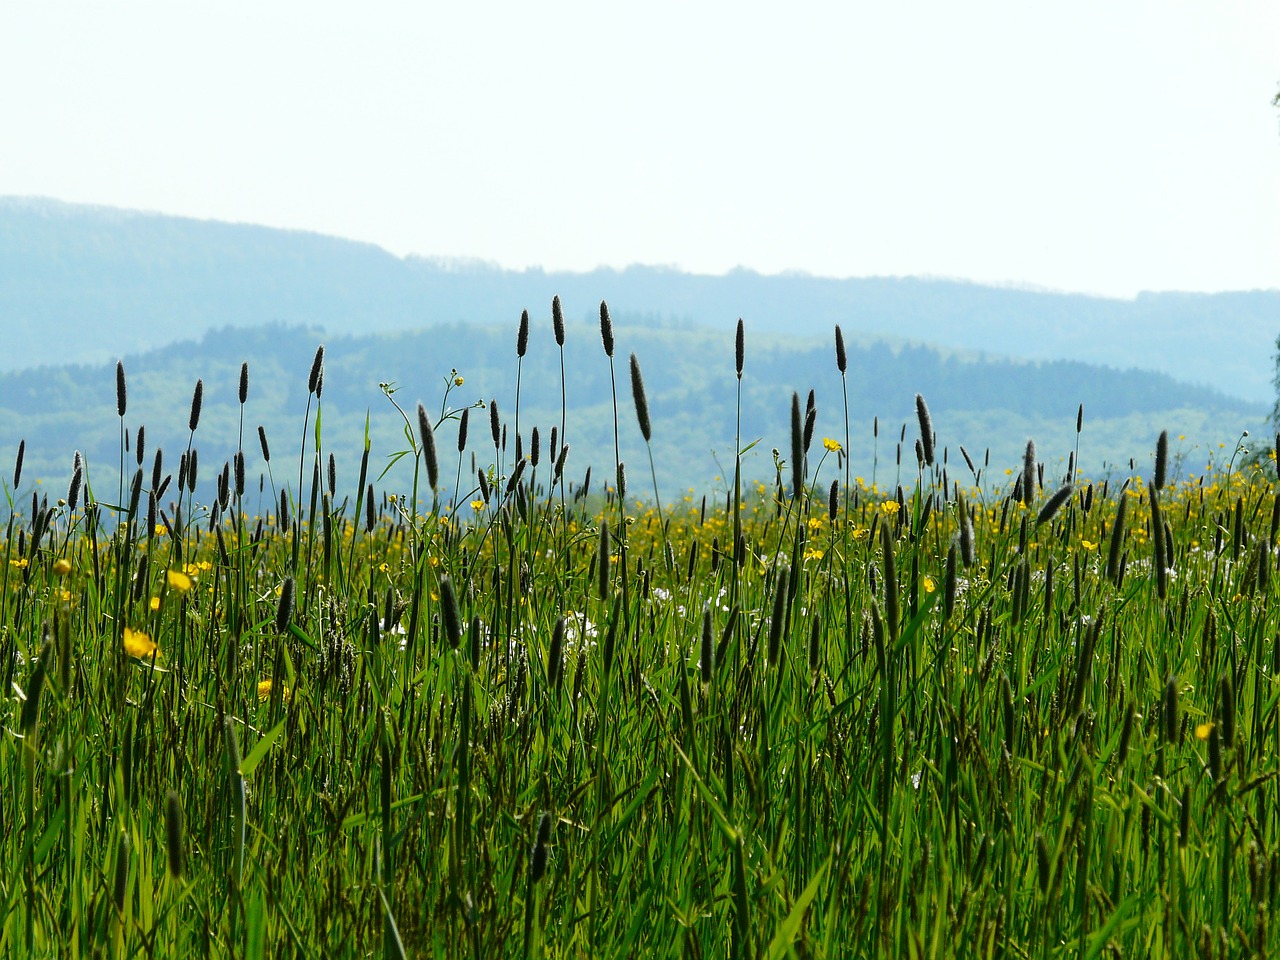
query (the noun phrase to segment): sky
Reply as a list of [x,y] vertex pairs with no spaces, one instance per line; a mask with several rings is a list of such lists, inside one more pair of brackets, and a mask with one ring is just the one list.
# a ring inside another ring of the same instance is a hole
[[1143,290],[1210,291],[1280,287],[1280,112],[1270,102],[1280,89],[1280,5],[1273,0],[1072,2],[800,2],[492,3],[166,2],[18,3],[0,0],[0,195],[25,195],[315,231],[376,243],[392,252],[571,270],[645,262],[713,274],[736,268],[833,276],[940,276],[1127,297]]

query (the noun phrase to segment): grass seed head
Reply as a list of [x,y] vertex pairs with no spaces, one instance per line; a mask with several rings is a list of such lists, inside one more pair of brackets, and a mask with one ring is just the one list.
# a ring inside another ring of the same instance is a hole
[[203,402],[203,379],[198,379],[194,388],[189,420],[189,431],[193,433],[197,428],[201,414]]
[[276,613],[275,623],[276,631],[282,634],[288,631],[292,620],[294,603],[295,579],[291,576],[285,579],[282,585]]
[[127,394],[125,372],[122,360],[118,361],[116,368],[116,390],[117,408],[118,416],[122,418],[125,416],[127,405]]
[[427,472],[428,484],[434,491],[438,486],[439,464],[433,428],[424,405],[420,402],[417,409],[423,456]]
[[547,679],[549,686],[558,689],[561,683],[563,671],[563,646],[566,629],[566,619],[563,615],[556,620],[553,630],[547,665]]
[[1033,502],[1035,495],[1037,474],[1036,461],[1036,450],[1034,441],[1029,439],[1025,448],[1023,470],[1021,478],[1022,482],[1022,501],[1029,506]]
[[457,648],[461,638],[462,624],[458,601],[452,578],[446,574],[439,579],[439,590],[443,624],[448,642],[452,650]]
[[741,380],[744,367],[745,354],[744,325],[741,316],[737,322],[735,337],[735,367],[737,379]]
[[1067,482],[1055,492],[1051,498],[1043,505],[1036,518],[1035,525],[1038,526],[1050,520],[1073,493],[1074,487],[1071,482]]
[[83,481],[83,468],[78,466],[74,470],[69,486],[67,498],[67,502],[69,511],[73,512],[77,509],[81,488]]
[[558,295],[554,295],[552,303],[552,315],[554,335],[556,342],[559,347],[563,347],[565,340],[565,327],[563,313],[560,299]]
[[639,425],[641,433],[646,443],[651,441],[651,424],[643,379],[637,356],[634,352],[630,356],[630,369],[632,392]]
[[792,484],[793,496],[798,499],[803,495],[804,475],[804,456],[803,425],[800,401],[798,392],[793,392],[791,411],[791,436]]
[[552,821],[549,813],[543,812],[539,818],[535,841],[531,849],[530,862],[530,880],[533,884],[541,881],[545,874],[547,863],[547,847],[550,840]]
[[600,525],[598,550],[597,555],[597,595],[602,600],[606,599],[608,595],[610,582],[610,543],[608,523],[602,519]]
[[527,352],[529,331],[529,314],[527,309],[522,311],[518,330],[517,343],[517,354],[518,358],[523,358]]
[[318,397],[321,389],[323,370],[324,355],[325,349],[323,345],[319,345],[317,349],[310,370],[308,382],[308,388],[309,394],[314,394]]
[[930,414],[923,396],[917,392],[915,396],[916,409],[920,432],[920,438],[923,451],[923,460],[926,465],[932,466],[934,461],[934,452],[933,428]]
[[603,348],[607,357],[612,358],[614,354],[614,336],[613,327],[606,302],[602,300],[600,304],[600,329]]

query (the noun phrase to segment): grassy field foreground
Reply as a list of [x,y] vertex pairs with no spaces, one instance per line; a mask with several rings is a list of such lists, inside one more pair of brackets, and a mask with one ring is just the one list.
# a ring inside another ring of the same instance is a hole
[[[298,461],[246,431],[275,472],[246,479],[242,451],[220,451],[218,501],[193,504],[201,390],[190,411],[191,446],[164,469],[128,422],[124,369],[118,370],[122,487],[93,499],[81,464],[62,501],[22,489],[20,452],[0,570],[0,662],[6,693],[0,755],[0,955],[15,956],[1080,957],[1267,957],[1280,947],[1272,922],[1280,886],[1280,653],[1274,572],[1280,509],[1272,467],[1215,469],[1172,483],[1163,437],[1153,474],[1059,486],[1034,453],[994,489],[979,463],[938,446],[923,398],[918,440],[899,448],[898,484],[884,492],[853,475],[848,436],[816,436],[809,405],[794,397],[774,484],[673,503],[636,489],[648,466],[595,465],[611,483],[567,482],[571,416],[549,438],[521,435],[518,410],[402,410],[419,483],[400,495],[379,491],[371,453],[323,448],[323,353],[316,353]],[[650,423],[636,358],[623,410],[646,436],[679,424]],[[742,329],[724,364],[728,389],[745,374]],[[603,363],[613,364],[613,328],[602,311]],[[251,416],[247,367],[239,399]]]

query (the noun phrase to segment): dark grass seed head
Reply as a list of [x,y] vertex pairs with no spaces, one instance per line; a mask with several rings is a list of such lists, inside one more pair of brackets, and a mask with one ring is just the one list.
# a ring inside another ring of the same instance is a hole
[[804,458],[803,425],[800,400],[798,392],[793,392],[791,411],[791,439],[792,481],[793,496],[798,499],[803,495],[804,473]]
[[1023,471],[1021,477],[1021,495],[1022,502],[1029,506],[1033,501],[1035,496],[1037,472],[1036,463],[1036,448],[1033,440],[1028,440],[1024,455]]
[[776,666],[781,652],[781,642],[786,616],[786,608],[790,570],[783,565],[778,570],[768,637],[768,662],[771,667]]
[[603,348],[607,357],[612,358],[614,354],[614,336],[613,327],[606,301],[600,301],[600,329]]
[[446,574],[441,577],[439,583],[440,604],[443,624],[448,642],[451,649],[456,649],[461,639],[462,623],[458,601],[452,578]]
[[321,344],[315,353],[308,380],[308,390],[310,394],[318,394],[320,387],[322,374],[325,348]]
[[77,467],[72,476],[69,486],[67,497],[68,509],[73,512],[77,509],[83,480],[83,467]]
[[915,396],[915,401],[924,461],[927,465],[932,466],[934,461],[934,455],[933,428],[930,414],[923,396],[917,392]]
[[45,640],[35,667],[27,684],[26,697],[22,704],[19,726],[25,736],[30,736],[37,726],[41,699],[50,662],[53,656],[53,643],[48,627],[46,627]]
[[602,600],[607,599],[610,582],[610,543],[608,525],[607,521],[602,520],[600,526],[600,532],[597,556],[597,595]]
[[199,422],[202,409],[203,399],[203,383],[202,379],[198,379],[194,389],[189,419],[189,431],[194,432],[197,428]]
[[553,629],[552,638],[548,655],[547,672],[548,684],[552,687],[558,688],[562,679],[563,669],[563,645],[566,629],[566,618],[562,616],[557,619]]
[[630,371],[632,391],[638,421],[641,433],[646,443],[651,441],[651,424],[643,379],[637,355],[633,352],[630,356]]
[[527,309],[522,311],[519,325],[517,341],[517,354],[518,358],[523,358],[527,352],[529,331],[529,314]]
[[565,326],[561,302],[559,295],[554,295],[552,303],[552,311],[553,329],[556,342],[559,347],[563,347],[565,340]]
[[125,416],[127,405],[127,394],[125,372],[122,360],[118,361],[116,368],[116,390],[117,408],[118,416],[122,418]]
[[1155,456],[1154,481],[1156,489],[1163,489],[1166,483],[1168,459],[1168,433],[1166,429],[1159,436],[1157,443]]
[[464,452],[466,447],[469,422],[470,407],[464,407],[461,413],[459,421],[457,441],[457,448],[459,453]]
[[258,435],[262,454],[264,462],[270,464],[270,449],[264,427],[260,424],[258,427]]
[[283,582],[277,608],[275,623],[276,632],[283,634],[288,631],[292,620],[294,603],[295,581],[293,577],[287,577]]
[[547,848],[550,841],[552,821],[549,813],[543,812],[539,819],[535,841],[531,849],[530,860],[530,882],[539,883],[545,875],[547,864]]
[[23,464],[25,453],[25,438],[20,440],[16,456],[13,485],[15,490],[20,486]]
[[847,356],[844,338],[840,324],[835,324],[835,348],[837,367],[842,376],[847,372]]
[[419,403],[417,409],[423,456],[427,472],[428,484],[434,490],[438,488],[439,470],[439,464],[433,428],[428,414],[423,404]]
[[735,337],[735,366],[737,379],[741,380],[743,373],[745,356],[744,325],[741,316],[737,322]]
[[1072,483],[1068,482],[1058,489],[1048,501],[1043,505],[1036,518],[1036,526],[1049,521],[1072,495],[1074,488]]

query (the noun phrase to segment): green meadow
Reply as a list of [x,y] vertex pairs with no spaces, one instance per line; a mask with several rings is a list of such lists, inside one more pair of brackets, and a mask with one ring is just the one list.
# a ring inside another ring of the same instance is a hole
[[[995,471],[934,431],[924,384],[889,487],[866,482],[875,437],[851,435],[847,411],[826,410],[822,435],[804,382],[790,398],[790,432],[758,442],[774,451],[772,481],[744,480],[740,466],[755,438],[723,435],[725,478],[706,495],[656,489],[662,433],[686,427],[649,414],[640,357],[615,351],[613,326],[602,304],[598,364],[614,384],[613,436],[637,423],[648,456],[586,465],[573,460],[572,369],[561,366],[559,423],[539,435],[520,420],[520,370],[528,342],[527,314],[514,338],[515,404],[454,408],[464,376],[444,369],[442,396],[413,407],[387,389],[412,485],[381,489],[386,451],[326,445],[324,348],[316,352],[292,441],[257,436],[250,365],[240,371],[238,444],[201,447],[202,384],[192,396],[185,447],[156,454],[129,413],[127,372],[117,367],[120,483],[95,488],[80,461],[64,495],[24,481],[18,450],[0,563],[0,668],[5,676],[0,765],[0,955],[39,957],[537,957],[928,958],[1269,957],[1280,948],[1271,919],[1280,889],[1280,585],[1275,583],[1280,505],[1274,459],[1246,460],[1231,439],[1201,471],[1170,463],[1168,435],[1151,439],[1155,469],[1097,480],[1045,466],[1029,442],[1020,469]],[[722,381],[740,400],[751,348],[741,326],[724,344]],[[838,328],[830,360],[847,392],[845,343]],[[212,503],[196,498],[197,478],[218,477]],[[246,455],[267,470],[246,477]]]

